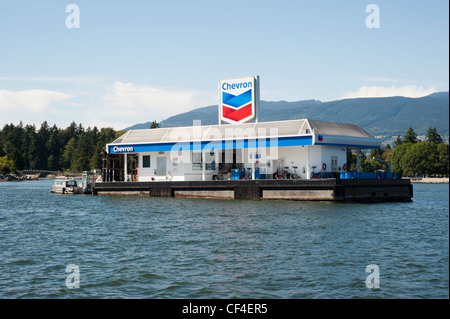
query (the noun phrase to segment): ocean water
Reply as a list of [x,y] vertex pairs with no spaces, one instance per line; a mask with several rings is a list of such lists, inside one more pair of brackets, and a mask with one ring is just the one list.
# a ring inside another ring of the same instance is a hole
[[[59,195],[49,193],[53,180],[0,183],[0,298],[12,299],[21,298],[245,298],[295,299],[342,298],[449,298],[449,184],[414,184],[413,202],[368,204],[346,203],[199,199],[177,198],[111,197],[84,195]],[[372,277],[379,278],[379,287],[373,287]]]

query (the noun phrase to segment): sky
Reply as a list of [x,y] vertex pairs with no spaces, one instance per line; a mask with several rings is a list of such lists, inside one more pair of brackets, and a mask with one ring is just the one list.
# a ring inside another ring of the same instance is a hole
[[324,101],[361,97],[398,96],[417,97],[449,90],[449,4],[447,0],[410,0],[382,1],[375,0],[267,1],[262,0],[188,1],[20,0],[0,0],[0,128],[9,123],[35,124],[38,128],[44,120],[63,129],[73,121],[84,126],[111,127],[117,130],[139,123],[156,121],[197,108],[217,104],[219,79],[254,75],[260,75],[261,99],[268,101],[295,101],[313,99]]

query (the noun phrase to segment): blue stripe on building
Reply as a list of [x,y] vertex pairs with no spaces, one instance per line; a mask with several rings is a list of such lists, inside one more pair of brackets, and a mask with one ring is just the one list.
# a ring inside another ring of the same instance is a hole
[[[172,143],[142,144],[116,145],[109,145],[108,148],[110,154],[131,153],[158,152],[165,151],[189,151],[212,150],[242,149],[253,148],[285,147],[288,146],[299,146],[312,145],[312,136],[298,136],[294,137],[290,137],[278,138],[233,140],[219,141],[186,142]],[[125,151],[119,150],[114,150],[114,148],[127,149],[134,149]]]
[[346,147],[359,148],[363,149],[380,148],[380,146],[359,145],[353,144],[341,144],[316,142],[315,145],[320,146],[337,146]]

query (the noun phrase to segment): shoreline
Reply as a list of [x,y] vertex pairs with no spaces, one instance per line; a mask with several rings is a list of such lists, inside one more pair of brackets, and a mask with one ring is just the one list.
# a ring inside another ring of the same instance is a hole
[[[448,177],[444,178],[428,177],[412,177],[408,179],[412,180],[411,181],[411,183],[420,183],[439,184],[449,184],[449,179]],[[409,178],[404,178],[407,179]]]
[[80,175],[54,175],[40,176],[40,174],[26,174],[22,175],[18,174],[0,174],[0,182],[13,182],[28,181],[47,180],[63,178],[67,178],[80,179],[83,177]]
[[39,175],[37,174],[27,174],[23,175],[17,174],[0,174],[0,182],[6,182],[10,181],[15,182],[34,180],[38,180],[39,179]]
[[[39,174],[27,174],[23,175],[9,174],[4,175],[0,175],[0,182],[6,182],[10,181],[15,182],[37,180],[45,180],[62,178],[66,178],[81,179],[81,176],[77,175],[67,175],[69,176],[59,175],[57,176],[55,175],[39,176]],[[449,177],[440,178],[436,177],[403,177],[403,179],[409,179],[413,183],[419,183],[440,184],[449,184]]]

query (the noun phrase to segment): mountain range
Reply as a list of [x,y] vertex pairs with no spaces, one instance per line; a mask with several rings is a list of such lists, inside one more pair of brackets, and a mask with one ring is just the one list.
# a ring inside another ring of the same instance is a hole
[[[412,127],[418,135],[425,135],[429,127],[436,128],[438,133],[447,137],[449,133],[449,92],[440,92],[418,98],[400,97],[360,98],[346,99],[324,102],[317,100],[305,100],[292,102],[282,101],[260,101],[259,122],[289,120],[306,118],[313,120],[330,121],[340,123],[349,123],[356,124],[371,134],[380,138],[384,141],[388,140],[397,135],[403,136],[408,128]],[[194,109],[185,113],[179,114],[163,120],[160,126],[167,127],[192,126],[194,120],[201,120],[201,125],[213,125],[218,124],[218,105],[213,105]],[[148,129],[153,121],[134,125],[125,129]]]

